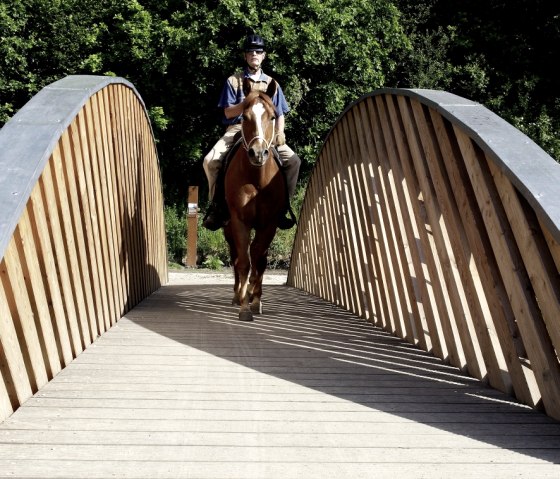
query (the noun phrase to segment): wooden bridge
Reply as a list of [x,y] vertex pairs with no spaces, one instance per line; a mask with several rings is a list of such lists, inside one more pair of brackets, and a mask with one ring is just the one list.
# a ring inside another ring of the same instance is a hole
[[190,284],[167,274],[161,188],[156,149],[142,100],[132,85],[117,77],[68,77],[45,88],[2,129],[0,135],[0,444],[0,477],[39,478],[137,478],[446,477],[560,477],[560,329],[559,284],[560,166],[526,137],[478,104],[443,92],[420,90],[380,90],[361,98],[341,115],[325,142],[308,187],[299,222],[287,284],[266,285],[264,314],[251,324],[237,322],[228,284]]

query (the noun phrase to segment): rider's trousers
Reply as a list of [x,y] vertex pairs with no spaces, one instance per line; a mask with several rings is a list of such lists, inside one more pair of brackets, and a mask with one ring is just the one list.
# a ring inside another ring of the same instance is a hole
[[[209,198],[211,201],[214,196],[216,182],[224,159],[228,150],[233,146],[235,136],[241,129],[241,124],[228,126],[225,133],[217,142],[203,160],[203,167],[208,180],[209,192]],[[282,145],[277,147],[281,163],[286,176],[289,196],[292,197],[295,192],[301,161],[298,155],[287,145]]]

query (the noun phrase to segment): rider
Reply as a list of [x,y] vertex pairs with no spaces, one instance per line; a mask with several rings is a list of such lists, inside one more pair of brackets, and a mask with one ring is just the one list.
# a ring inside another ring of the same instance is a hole
[[[253,34],[246,37],[243,47],[246,65],[242,71],[237,72],[228,78],[223,88],[218,107],[223,108],[223,118],[222,123],[227,126],[224,134],[204,158],[203,165],[208,181],[211,204],[203,223],[205,227],[211,230],[216,230],[224,226],[229,219],[229,213],[224,199],[223,182],[217,182],[225,155],[233,144],[236,133],[240,132],[244,98],[243,87],[243,78],[250,79],[251,88],[266,91],[270,82],[276,81],[262,71],[261,66],[266,56],[264,40],[258,35]],[[288,197],[294,196],[301,161],[297,154],[285,143],[284,127],[285,123],[284,115],[289,112],[289,107],[280,86],[277,82],[277,93],[273,96],[272,100],[276,108],[276,135],[275,142],[287,183]],[[289,209],[289,202],[279,220],[278,228],[283,229],[288,229],[294,226],[295,222],[292,215],[288,215]]]

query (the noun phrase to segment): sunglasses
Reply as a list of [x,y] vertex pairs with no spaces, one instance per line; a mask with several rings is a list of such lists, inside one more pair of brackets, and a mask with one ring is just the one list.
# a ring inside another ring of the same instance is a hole
[[254,50],[250,51],[247,51],[244,53],[249,54],[254,53],[259,55],[264,53],[264,50]]

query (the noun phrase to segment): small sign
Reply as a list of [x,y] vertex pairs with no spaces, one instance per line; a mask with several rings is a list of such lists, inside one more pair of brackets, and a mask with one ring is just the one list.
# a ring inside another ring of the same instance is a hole
[[188,203],[188,214],[196,214],[198,210],[197,205],[197,203]]

